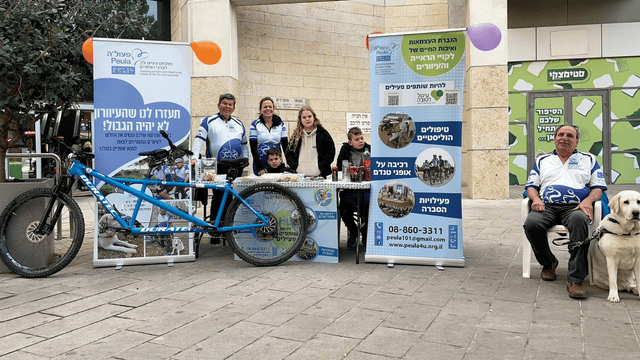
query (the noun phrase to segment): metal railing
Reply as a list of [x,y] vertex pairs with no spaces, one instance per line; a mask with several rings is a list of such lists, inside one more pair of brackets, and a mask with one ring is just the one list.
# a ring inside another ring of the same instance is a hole
[[51,158],[55,160],[55,181],[57,182],[61,175],[61,160],[59,156],[55,154],[51,153],[7,153],[6,156],[7,161],[11,158]]

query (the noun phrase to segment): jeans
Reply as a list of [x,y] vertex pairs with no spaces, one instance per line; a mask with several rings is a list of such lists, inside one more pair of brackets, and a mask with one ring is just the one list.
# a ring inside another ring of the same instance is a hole
[[[580,210],[573,210],[578,204],[545,204],[545,212],[531,211],[526,220],[524,226],[525,233],[532,247],[533,252],[538,262],[543,266],[550,264],[554,261],[555,257],[552,253],[547,238],[547,229],[557,224],[563,224],[569,231],[571,243],[582,241],[588,238],[588,226],[590,221],[586,214]],[[568,265],[567,280],[577,283],[582,283],[588,274],[588,243],[570,251],[570,257]]]

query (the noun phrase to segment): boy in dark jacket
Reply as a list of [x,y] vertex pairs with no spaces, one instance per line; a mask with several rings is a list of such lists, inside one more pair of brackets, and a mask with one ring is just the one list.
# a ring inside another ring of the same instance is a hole
[[274,147],[267,151],[267,162],[269,166],[265,170],[269,173],[285,173],[283,172],[295,173],[295,171],[288,167],[283,163],[282,154],[281,149]]
[[[370,160],[371,146],[365,142],[361,129],[357,127],[353,127],[347,132],[348,142],[343,143],[338,156],[337,163],[338,169],[342,171],[349,171],[349,169],[342,169],[342,160],[348,160],[352,166],[362,166],[363,160]],[[346,245],[350,248],[356,246],[357,230],[358,230],[354,215],[357,211],[357,194],[356,190],[344,190],[340,192],[340,208],[339,210],[340,216],[349,231],[349,238]],[[370,191],[366,190],[361,198],[360,210],[361,214],[361,222],[364,226],[362,230],[362,239],[366,244],[366,236],[368,215]]]

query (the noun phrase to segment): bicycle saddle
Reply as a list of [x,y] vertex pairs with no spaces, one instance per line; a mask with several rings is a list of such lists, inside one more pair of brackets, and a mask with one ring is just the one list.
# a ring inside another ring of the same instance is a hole
[[249,159],[245,157],[240,157],[242,158],[232,159],[233,160],[225,159],[221,160],[217,163],[224,165],[230,168],[239,168],[241,169],[249,165]]
[[165,158],[169,155],[169,151],[165,149],[157,149],[152,151],[140,152],[139,155],[142,156],[147,156],[152,158],[155,160],[160,160]]

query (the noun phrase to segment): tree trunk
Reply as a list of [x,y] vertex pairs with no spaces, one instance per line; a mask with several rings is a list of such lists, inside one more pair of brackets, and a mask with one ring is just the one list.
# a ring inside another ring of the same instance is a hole
[[[5,182],[6,182],[6,171],[5,162],[7,150],[5,147],[0,146],[0,183]],[[0,141],[2,140],[1,138]]]

